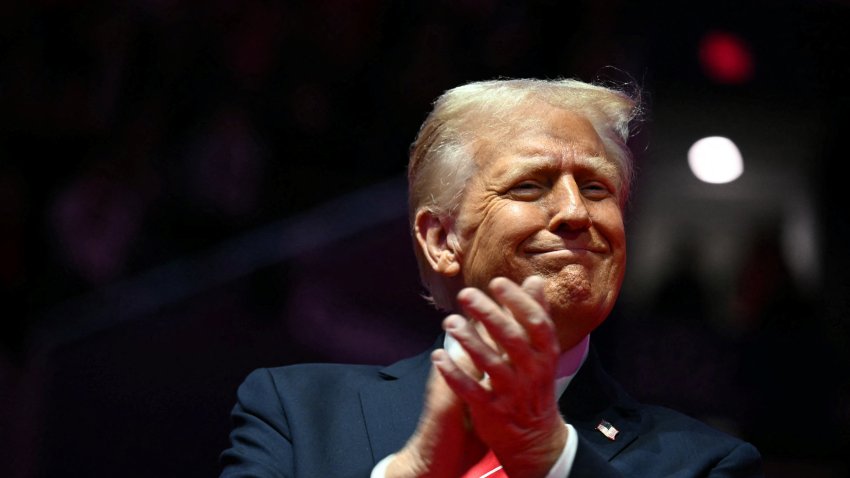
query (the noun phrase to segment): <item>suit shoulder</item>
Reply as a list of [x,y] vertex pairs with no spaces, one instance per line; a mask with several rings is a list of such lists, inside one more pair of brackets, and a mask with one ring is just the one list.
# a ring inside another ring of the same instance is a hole
[[371,374],[383,367],[378,365],[358,364],[330,363],[299,363],[275,367],[266,368],[272,375],[279,376],[285,376],[303,374],[312,374],[316,373],[330,375],[365,374]]
[[347,386],[352,386],[371,381],[379,380],[379,374],[380,366],[372,365],[325,363],[306,363],[254,370],[251,375],[259,374],[266,375],[271,382],[277,387],[316,387],[331,386],[337,388]]
[[[349,400],[363,390],[372,390],[386,382],[401,379],[407,380],[410,387],[422,389],[429,368],[428,353],[404,359],[387,367],[377,365],[326,363],[302,363],[270,368],[260,368],[251,372],[239,387],[238,396],[243,397],[276,397],[279,402],[285,405],[295,404],[299,406],[307,404],[314,406],[316,401]],[[422,380],[421,385],[416,380]]]
[[688,441],[696,446],[705,446],[718,447],[730,450],[746,444],[742,438],[735,436],[732,432],[723,430],[714,426],[683,413],[666,407],[653,405],[645,405],[644,412],[648,414],[651,418],[654,430],[661,436],[673,440],[679,439],[686,434]]
[[651,417],[652,432],[644,435],[638,439],[644,446],[637,449],[650,450],[667,450],[666,458],[673,469],[699,469],[699,475],[704,476],[711,472],[721,476],[758,477],[763,476],[761,455],[755,446],[741,438],[680,412],[665,407],[648,405],[644,407],[645,416]]

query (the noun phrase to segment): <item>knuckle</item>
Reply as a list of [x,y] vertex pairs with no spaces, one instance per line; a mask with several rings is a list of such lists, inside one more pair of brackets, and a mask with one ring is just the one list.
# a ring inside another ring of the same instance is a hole
[[488,354],[481,357],[481,363],[484,368],[492,369],[500,366],[503,362],[501,358],[494,354]]
[[528,335],[518,328],[512,328],[507,330],[506,330],[501,338],[502,345],[506,348],[515,350],[527,346]]
[[529,322],[529,328],[537,334],[555,333],[555,324],[547,315],[543,314],[538,314],[533,316]]

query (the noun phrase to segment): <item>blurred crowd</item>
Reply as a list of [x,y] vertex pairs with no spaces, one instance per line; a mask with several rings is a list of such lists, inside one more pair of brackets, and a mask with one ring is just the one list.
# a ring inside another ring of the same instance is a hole
[[180,256],[349,190],[403,172],[407,145],[431,100],[445,88],[468,79],[497,75],[589,74],[605,63],[608,52],[574,51],[576,43],[593,38],[594,49],[618,47],[598,27],[613,28],[615,12],[593,7],[565,32],[546,26],[562,8],[544,1],[525,6],[493,1],[446,2],[440,5],[375,1],[326,0],[318,2],[183,2],[179,1],[105,2],[41,2],[6,5],[0,17],[2,23],[0,169],[3,215],[2,274],[4,302],[14,304],[17,313],[2,322],[4,356],[19,354],[28,330],[45,308],[161,262]]
[[[635,81],[646,89],[647,101],[667,88],[713,90],[779,100],[791,96],[833,120],[849,75],[834,65],[850,44],[836,26],[850,17],[842,2],[766,2],[671,6],[660,3],[471,0],[397,3],[388,0],[234,1],[143,0],[130,2],[48,0],[0,5],[0,301],[0,438],[11,443],[0,454],[15,476],[50,476],[69,470],[92,474],[134,469],[139,477],[171,465],[178,476],[209,476],[226,435],[235,386],[250,368],[304,360],[388,361],[431,343],[438,324],[420,297],[404,216],[345,240],[316,238],[317,250],[207,290],[128,325],[115,316],[116,326],[42,353],[35,332],[87,317],[66,317],[69,302],[89,297],[158,266],[202,256],[214,246],[405,172],[407,149],[432,100],[443,91],[466,81],[503,76],[574,77]],[[600,338],[642,360],[626,363],[607,357],[613,371],[639,397],[677,407],[750,439],[786,471],[808,464],[822,477],[848,470],[839,451],[850,445],[850,385],[846,381],[850,284],[840,264],[849,264],[839,238],[850,236],[832,161],[815,178],[822,188],[828,300],[798,294],[770,235],[756,247],[742,270],[730,311],[743,326],[733,334],[700,314],[711,300],[685,263],[646,307],[618,309]],[[761,56],[751,83],[736,87],[718,86],[705,79],[694,49],[701,34],[712,28],[738,29]],[[362,283],[351,273],[377,254],[386,257],[373,272],[384,284]],[[399,336],[394,350],[371,349],[379,333]],[[840,152],[834,132],[823,132],[825,157]],[[187,429],[175,429],[168,416],[189,416]],[[132,444],[113,439],[132,428],[139,436]],[[399,288],[392,297],[376,294],[379,284]],[[835,375],[825,380],[812,373],[813,365]],[[408,314],[408,322],[393,322],[395,313]],[[354,322],[337,322],[343,309]],[[652,150],[637,150],[639,162]]]

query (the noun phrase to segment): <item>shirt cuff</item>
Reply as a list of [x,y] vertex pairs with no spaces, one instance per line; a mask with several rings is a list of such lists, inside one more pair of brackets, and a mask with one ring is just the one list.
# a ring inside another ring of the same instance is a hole
[[568,431],[567,439],[563,450],[559,458],[555,463],[545,478],[563,478],[569,476],[577,452],[578,440],[577,432],[572,425],[566,424]]
[[395,454],[390,454],[377,463],[370,474],[370,478],[385,478],[387,469]]
[[[569,476],[577,452],[578,440],[577,433],[572,425],[566,424],[568,431],[567,439],[563,450],[561,454],[546,476],[546,478],[563,478]],[[385,478],[387,469],[395,454],[390,454],[377,463],[370,474],[370,478]]]

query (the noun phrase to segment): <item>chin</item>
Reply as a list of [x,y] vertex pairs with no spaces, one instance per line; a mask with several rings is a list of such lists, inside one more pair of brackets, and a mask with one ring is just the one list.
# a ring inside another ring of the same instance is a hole
[[591,331],[604,320],[611,307],[609,294],[599,286],[594,287],[592,282],[586,273],[586,269],[580,268],[569,271],[565,271],[547,278],[545,292],[552,316],[559,329],[564,326],[577,329],[573,333],[567,335],[574,335],[579,339]]
[[572,303],[578,303],[585,302],[591,299],[593,294],[592,282],[586,268],[573,264],[563,268],[555,273],[544,276],[546,280],[546,286],[545,290],[547,299],[551,306],[561,302]]

